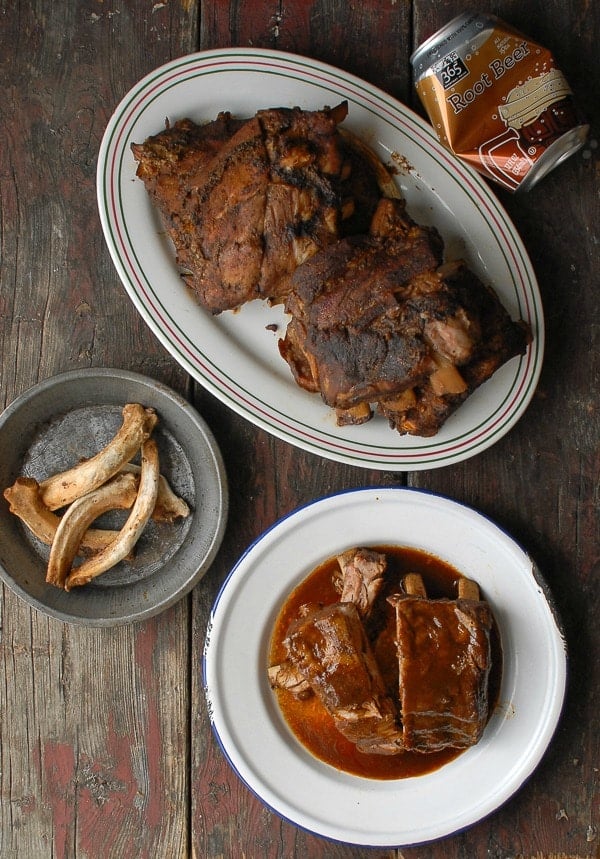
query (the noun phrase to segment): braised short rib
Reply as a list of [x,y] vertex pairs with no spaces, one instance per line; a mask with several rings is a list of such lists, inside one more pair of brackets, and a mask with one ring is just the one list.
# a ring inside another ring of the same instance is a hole
[[[447,749],[463,750],[479,742],[489,715],[488,685],[491,666],[492,612],[473,581],[460,577],[457,598],[428,599],[421,575],[412,572],[399,583],[384,582],[387,565],[385,553],[359,547],[338,555],[339,572],[334,574],[334,583],[343,599],[327,606],[304,604],[290,624],[284,639],[288,659],[268,669],[271,687],[286,689],[298,699],[316,695],[331,717],[338,731],[365,753],[395,755],[407,751],[431,753]],[[380,620],[372,626],[372,613],[379,614]]]
[[431,752],[446,748],[466,748],[478,743],[488,718],[488,681],[491,664],[490,634],[492,623],[491,613],[487,602],[469,598],[429,600],[424,592],[416,595],[396,595],[390,598],[396,610],[396,637],[399,666],[399,697],[404,749]]
[[322,609],[313,611],[293,622],[288,631],[285,641],[291,661],[299,670],[332,717],[337,729],[363,752],[396,754],[402,739],[397,722],[395,707],[387,694],[357,609],[353,603],[336,603]]

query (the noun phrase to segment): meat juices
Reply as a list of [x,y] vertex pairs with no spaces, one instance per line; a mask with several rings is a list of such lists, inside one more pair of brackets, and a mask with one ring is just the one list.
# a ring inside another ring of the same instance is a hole
[[412,572],[394,584],[384,580],[388,560],[383,552],[358,547],[342,553],[337,559],[339,568],[332,571],[331,583],[342,599],[326,606],[307,603],[298,606],[283,640],[288,659],[268,669],[272,688],[286,689],[298,700],[315,695],[333,720],[336,729],[362,753],[391,756],[414,753],[434,755],[447,750],[463,750],[479,742],[488,718],[488,689],[491,664],[492,615],[489,606],[479,598],[478,585],[462,576],[458,580],[458,598],[428,599],[422,577]]

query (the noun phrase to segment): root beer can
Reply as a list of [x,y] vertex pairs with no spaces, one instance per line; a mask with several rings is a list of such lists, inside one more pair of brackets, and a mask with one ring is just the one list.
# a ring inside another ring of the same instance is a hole
[[584,144],[589,128],[576,107],[571,89],[550,52],[491,14],[463,14],[454,19],[423,43],[411,57],[415,78],[415,87],[441,143],[485,176],[511,191],[527,190]]

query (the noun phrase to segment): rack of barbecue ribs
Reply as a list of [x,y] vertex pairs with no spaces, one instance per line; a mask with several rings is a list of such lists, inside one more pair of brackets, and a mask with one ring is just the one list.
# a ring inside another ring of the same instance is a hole
[[381,198],[372,220],[368,235],[348,237],[317,253],[294,272],[285,306],[291,317],[279,351],[290,367],[298,386],[320,395],[327,405],[336,410],[338,425],[361,424],[371,419],[374,406],[399,433],[433,436],[463,401],[509,359],[524,353],[532,336],[524,322],[513,322],[492,289],[487,287],[461,262],[443,263],[443,244],[435,228],[416,225],[407,214],[404,200]]
[[188,119],[179,120],[142,143],[132,143],[132,151],[138,165],[136,174],[143,182],[176,249],[176,258],[182,277],[204,307],[216,314],[258,298],[276,301],[287,292],[289,277],[300,264],[347,232],[365,228],[381,193],[376,168],[370,167],[358,144],[353,147],[350,135],[341,136],[337,127],[347,114],[346,101],[336,107],[307,112],[297,108],[278,108],[258,111],[252,118],[241,120],[224,111],[216,119],[201,126]]
[[[272,688],[286,688],[299,699],[315,694],[333,719],[336,728],[363,753],[396,755],[408,750],[427,754],[445,749],[465,749],[479,742],[488,717],[488,682],[491,663],[490,634],[493,620],[488,604],[480,599],[479,588],[471,579],[459,578],[457,599],[428,599],[420,574],[405,575],[402,590],[383,597],[394,608],[393,629],[386,632],[385,639],[395,652],[383,655],[377,643],[369,641],[368,620],[378,598],[383,594],[382,585],[386,564],[385,554],[361,548],[346,551],[338,558],[340,569],[336,584],[343,599],[328,606],[304,605],[289,627],[285,639],[288,659],[268,670]],[[397,659],[397,692],[387,689],[377,659]]]

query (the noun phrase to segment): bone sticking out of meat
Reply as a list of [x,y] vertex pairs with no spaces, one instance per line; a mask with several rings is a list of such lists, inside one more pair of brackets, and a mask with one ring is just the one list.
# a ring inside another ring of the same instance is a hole
[[356,426],[367,422],[372,418],[373,414],[370,404],[366,403],[360,403],[347,409],[336,408],[336,421],[338,426]]
[[352,548],[340,554],[337,558],[340,569],[339,580],[335,583],[340,592],[340,602],[353,602],[362,618],[368,616],[383,585],[387,562],[385,554],[366,548]]
[[388,597],[396,612],[396,633],[399,667],[399,691],[403,741],[406,748],[425,753],[437,751],[446,748],[466,748],[478,742],[485,726],[488,714],[487,686],[491,662],[490,633],[492,622],[490,609],[486,603],[478,599],[479,591],[474,583],[462,582],[458,600],[429,600],[417,577],[411,576],[404,580],[406,593]]
[[480,601],[480,592],[479,587],[476,582],[465,577],[460,577],[457,584],[458,598],[460,600],[465,600]]
[[337,729],[361,751],[380,754],[398,754],[402,741],[393,703],[386,693],[379,669],[371,649],[356,606],[351,603],[336,603],[296,620],[290,625],[285,641],[290,659],[309,684],[333,719]]
[[404,589],[407,595],[427,598],[427,595],[423,580],[420,574],[410,573],[404,577],[403,581]]

